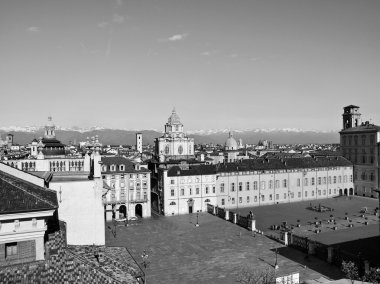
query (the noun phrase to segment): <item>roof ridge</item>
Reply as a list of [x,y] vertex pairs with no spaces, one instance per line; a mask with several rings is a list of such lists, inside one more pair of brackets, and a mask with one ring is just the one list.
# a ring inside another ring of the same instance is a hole
[[[5,176],[5,178],[3,178],[4,181],[13,186],[21,190],[27,194],[32,196],[40,200],[41,201],[46,203],[53,207],[56,207],[56,205],[45,199],[37,195],[32,193],[21,187],[17,184],[13,183]],[[40,189],[46,190],[46,188],[41,187],[37,185],[33,184],[35,186],[39,188]],[[24,180],[17,178],[19,177],[13,177],[17,179],[18,179],[22,182],[26,182]],[[53,190],[49,189],[49,191],[57,193]]]

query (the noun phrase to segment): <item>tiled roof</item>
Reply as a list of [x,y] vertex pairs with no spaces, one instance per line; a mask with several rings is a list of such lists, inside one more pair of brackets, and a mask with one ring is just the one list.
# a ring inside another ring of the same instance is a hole
[[0,214],[24,212],[32,211],[49,210],[58,208],[57,195],[55,191],[41,187],[1,171],[0,172]]
[[326,167],[347,167],[352,166],[352,163],[343,157],[339,156],[333,157],[300,157],[277,159],[279,158],[265,159],[261,158],[257,159],[252,159],[242,160],[241,162],[225,163],[214,165],[204,165],[192,166],[188,169],[184,170],[177,166],[172,167],[168,171],[168,176],[180,176],[203,175],[208,175],[223,172],[235,172],[273,170],[283,170],[311,168]]
[[[121,172],[125,173],[140,172],[148,172],[150,171],[146,169],[136,170],[133,163],[129,160],[123,157],[117,156],[113,156],[115,157],[102,157],[101,160],[103,164],[103,165],[107,165],[107,171],[103,171],[103,169],[102,168],[102,173],[110,173]],[[110,171],[110,166],[112,165],[116,165],[116,171]],[[124,170],[120,170],[119,166],[121,165],[125,165]]]
[[216,173],[216,167],[213,165],[199,165],[195,166],[192,166],[188,169],[184,170],[179,167],[180,166],[175,166],[171,167],[168,171],[168,176],[185,176],[204,175],[211,175]]
[[357,133],[374,132],[379,132],[380,130],[380,126],[379,126],[372,124],[365,124],[357,127],[354,127],[341,130],[340,133]]

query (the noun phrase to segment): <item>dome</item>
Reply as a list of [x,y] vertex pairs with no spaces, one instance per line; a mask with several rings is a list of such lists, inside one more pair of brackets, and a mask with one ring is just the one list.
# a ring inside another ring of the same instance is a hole
[[238,146],[236,141],[233,137],[231,132],[230,132],[228,137],[225,143],[225,149],[228,150],[237,150]]
[[174,107],[171,115],[168,120],[168,124],[181,124],[179,116],[177,115],[175,110]]

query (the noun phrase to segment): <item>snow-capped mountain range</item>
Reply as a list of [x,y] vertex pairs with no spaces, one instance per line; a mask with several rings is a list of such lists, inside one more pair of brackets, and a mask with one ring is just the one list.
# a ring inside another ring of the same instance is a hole
[[[295,144],[318,143],[339,143],[339,134],[337,130],[333,131],[306,130],[295,128],[285,128],[283,129],[241,129],[232,131],[235,139],[242,139],[243,144],[256,144],[261,140],[270,140],[277,144]],[[162,130],[150,129],[151,130],[131,129],[114,129],[97,126],[87,128],[73,127],[64,127],[56,126],[56,136],[64,143],[85,141],[87,137],[99,135],[100,141],[104,144],[118,145],[122,144],[135,145],[135,133],[140,131],[143,135],[143,141],[147,144],[153,144],[154,139],[162,135]],[[24,127],[11,126],[7,127],[0,127],[0,134],[3,139],[6,133],[13,133],[15,142],[22,145],[28,143],[35,138],[43,137],[44,131],[44,127],[36,126],[26,126]],[[232,129],[224,129],[194,130],[187,130],[186,134],[194,138],[195,143],[205,143],[224,144]]]

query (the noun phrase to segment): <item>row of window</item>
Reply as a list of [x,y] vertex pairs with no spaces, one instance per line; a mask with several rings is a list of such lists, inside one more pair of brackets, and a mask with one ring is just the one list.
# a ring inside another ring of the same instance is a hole
[[[283,200],[292,199],[295,197],[295,194],[292,192],[288,193],[284,193],[283,196]],[[324,195],[326,195],[327,191],[323,189],[323,193],[321,190],[318,190],[318,194],[319,196]],[[275,200],[280,200],[280,194],[276,194],[275,196]],[[254,202],[258,202],[258,196],[254,195],[256,196],[253,196]],[[261,195],[261,202],[265,202],[265,195]],[[250,196],[246,196],[246,203],[250,203]],[[235,200],[237,200],[233,197],[229,200],[231,200],[231,204],[235,204]],[[273,200],[273,196],[271,193],[268,197],[270,202],[271,201]],[[225,205],[225,199],[221,199],[221,206]],[[304,194],[305,198],[308,197],[308,192],[304,190]],[[298,198],[302,198],[302,193],[298,191]],[[243,197],[239,197],[239,203],[243,203]],[[311,190],[311,196],[315,195],[314,189],[312,192]],[[337,190],[335,189],[333,190],[334,194],[337,194]],[[331,189],[329,189],[329,194],[331,194]]]
[[[328,176],[330,177],[323,177],[313,178],[315,177],[310,178],[310,185],[315,185],[316,180],[318,185],[326,184],[326,183],[330,184],[334,183],[334,184],[338,183],[342,183],[342,176],[332,176],[334,177]],[[265,190],[267,183],[269,189],[278,188],[280,188],[280,180],[270,180],[269,182],[263,181],[260,182],[260,189]],[[288,188],[288,179],[283,179],[281,183],[283,188]],[[244,183],[245,190],[250,190],[251,183],[248,181]],[[345,175],[343,177],[343,182],[346,183],[349,177],[352,183],[352,175],[349,176]],[[259,185],[258,181],[253,181],[253,190],[257,190]],[[225,184],[221,182],[220,187],[220,192],[224,194],[225,188]],[[241,191],[243,190],[243,182],[238,182],[238,190]],[[304,186],[309,186],[309,178],[304,178]],[[231,191],[233,192],[236,190],[235,183],[231,183]],[[301,180],[299,177],[297,180],[297,187],[301,187]]]
[[[147,193],[146,191],[142,192],[140,191],[136,191],[136,194],[130,194],[129,196],[129,200],[135,200],[133,199],[140,200],[143,195],[144,200],[147,200]],[[126,198],[127,196],[127,195],[124,191],[120,191],[120,196],[119,196],[122,200]],[[111,191],[110,195],[112,199],[116,199],[116,193],[115,191]]]
[[[199,179],[198,177],[194,179],[195,184],[196,183],[200,183],[200,177]],[[192,181],[193,181],[191,177],[190,177],[187,179],[187,183],[192,183]],[[181,180],[180,178],[180,183],[183,184],[186,182],[186,180],[182,178]],[[175,179],[171,179],[170,183],[173,184],[175,184]],[[215,176],[211,176],[211,181],[215,181]],[[207,176],[204,176],[204,177],[203,181],[207,181],[208,180]]]
[[[129,183],[129,188],[130,190],[134,190],[136,188],[134,187],[139,188],[141,187],[141,183],[140,182],[136,182],[136,187],[133,181],[132,181],[130,182]],[[142,183],[142,187],[146,188],[147,186],[147,181],[143,181]],[[120,188],[125,188],[125,184],[124,182],[120,182]],[[110,186],[111,188],[115,188],[115,182],[111,182]]]
[[364,180],[375,181],[375,174],[372,172],[368,174],[369,173],[364,172],[363,171],[360,175],[359,172],[355,172],[354,174],[355,176],[355,180],[356,180],[360,179],[358,178],[359,176],[361,180]]
[[[188,195],[199,195],[200,193],[200,188],[198,187],[195,188],[195,192],[194,193],[193,188],[189,187],[188,190]],[[205,189],[205,194],[215,193],[216,192],[215,187],[216,186],[212,186],[212,188],[208,187],[210,186],[206,186]],[[181,188],[180,191],[180,196],[184,196],[185,194],[185,188]],[[172,197],[175,196],[175,189],[171,189],[171,195]]]
[[[147,178],[147,174],[141,174],[141,177],[140,174],[129,174],[129,178],[129,179],[142,178]],[[119,178],[119,176],[121,180],[122,179],[126,178],[128,175],[120,174],[120,176],[119,175],[111,175],[111,179]],[[103,179],[107,178],[106,177],[106,175],[103,175]]]
[[[361,145],[366,145],[367,141],[368,141],[366,135],[361,135],[360,138],[359,137],[358,135],[353,135],[355,136],[349,135],[351,136],[342,136],[342,144],[345,145],[358,145],[359,141],[359,139],[361,140]],[[374,145],[375,143],[375,135],[369,135],[369,145]],[[351,143],[353,142],[354,144]]]
[[[210,203],[211,202],[210,199],[205,199],[204,202],[206,203]],[[175,203],[177,202],[172,201],[172,203],[171,201],[169,205],[173,205],[172,206],[177,204]]]

